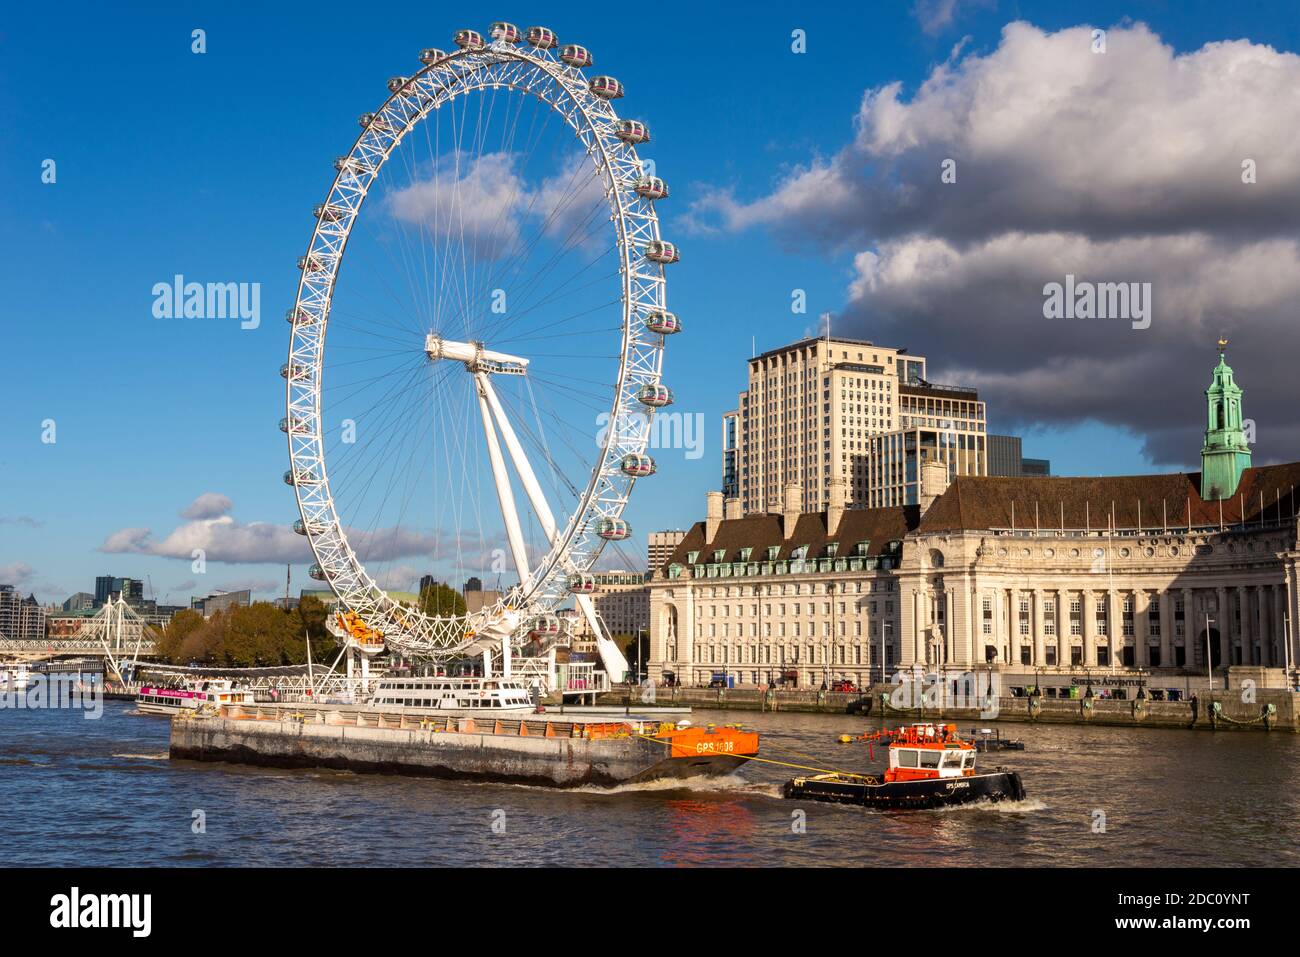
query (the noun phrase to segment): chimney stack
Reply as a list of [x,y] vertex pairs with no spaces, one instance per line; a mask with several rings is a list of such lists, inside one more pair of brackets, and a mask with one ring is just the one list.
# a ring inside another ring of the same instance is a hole
[[723,494],[719,491],[709,491],[706,496],[707,505],[706,515],[705,545],[711,544],[723,519]]
[[737,497],[724,500],[724,518],[729,521],[739,519],[743,517],[741,500]]
[[795,525],[802,511],[802,488],[798,483],[789,482],[783,488],[782,523],[782,532],[784,540],[789,540],[793,534]]
[[836,535],[846,507],[847,483],[843,477],[835,477],[830,479],[828,486],[827,533],[830,537]]
[[926,513],[930,507],[947,489],[949,482],[949,474],[947,465],[939,461],[927,460],[921,465],[920,486],[918,502],[922,516]]

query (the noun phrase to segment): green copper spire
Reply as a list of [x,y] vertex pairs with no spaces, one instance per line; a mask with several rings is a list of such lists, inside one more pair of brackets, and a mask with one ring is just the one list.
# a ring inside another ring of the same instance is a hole
[[1204,501],[1222,500],[1234,496],[1243,471],[1251,465],[1251,455],[1243,429],[1241,402],[1243,391],[1235,383],[1232,370],[1226,363],[1224,355],[1228,339],[1219,339],[1219,361],[1214,370],[1211,384],[1205,393],[1207,400],[1207,425],[1202,453],[1201,496]]

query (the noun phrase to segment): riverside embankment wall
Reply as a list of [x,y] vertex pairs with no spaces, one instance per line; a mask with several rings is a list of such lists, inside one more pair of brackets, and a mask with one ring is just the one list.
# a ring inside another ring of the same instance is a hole
[[[896,689],[878,686],[865,695],[812,691],[759,691],[755,689],[656,688],[653,702],[660,705],[682,705],[704,709],[842,714],[858,713],[893,721],[912,721],[924,718],[949,718],[953,720],[1088,724],[1135,727],[1194,728],[1209,730],[1270,730],[1300,732],[1300,695],[1281,689],[1258,689],[1251,697],[1233,690],[1198,695],[1196,702],[1188,700],[1172,702],[1137,699],[998,697],[996,710],[974,707],[896,708],[889,704],[887,696]],[[628,701],[625,693],[611,692],[596,699],[603,705],[620,705]],[[632,710],[644,700],[639,688],[631,696]],[[886,700],[882,708],[882,690]]]

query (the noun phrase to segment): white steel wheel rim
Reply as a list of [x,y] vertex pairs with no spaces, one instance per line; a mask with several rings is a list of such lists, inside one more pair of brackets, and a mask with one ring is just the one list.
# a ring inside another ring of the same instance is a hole
[[[547,49],[518,49],[502,40],[480,49],[455,50],[420,70],[373,115],[385,123],[373,123],[359,136],[324,200],[332,216],[318,218],[305,258],[320,268],[303,270],[297,290],[286,377],[286,428],[293,486],[307,540],[325,581],[343,606],[383,636],[388,646],[415,657],[450,657],[474,645],[474,635],[510,613],[549,614],[568,596],[567,576],[590,571],[606,542],[596,533],[603,519],[620,519],[636,479],[621,470],[623,457],[646,452],[654,410],[637,402],[639,389],[661,382],[664,336],[645,329],[644,317],[666,309],[665,266],[645,258],[646,246],[661,239],[653,202],[633,191],[642,169],[634,146],[616,137],[619,118],[609,101],[591,94],[583,70],[562,63]],[[321,418],[325,339],[337,275],[353,228],[368,193],[395,147],[434,110],[457,96],[499,87],[536,98],[561,116],[592,159],[604,185],[614,227],[621,276],[622,326],[618,376],[608,425],[578,506],[557,529],[556,540],[533,572],[527,588],[513,587],[501,600],[473,614],[435,617],[398,604],[374,580],[350,545],[330,489]]]

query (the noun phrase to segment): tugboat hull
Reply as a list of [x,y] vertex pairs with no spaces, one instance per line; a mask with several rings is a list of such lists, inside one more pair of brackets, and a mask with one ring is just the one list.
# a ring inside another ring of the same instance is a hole
[[796,778],[786,783],[782,792],[786,798],[849,804],[884,809],[929,809],[985,801],[1021,801],[1026,794],[1018,772],[999,768],[991,771],[961,777],[885,782],[875,777],[860,778],[836,774],[827,774]]

